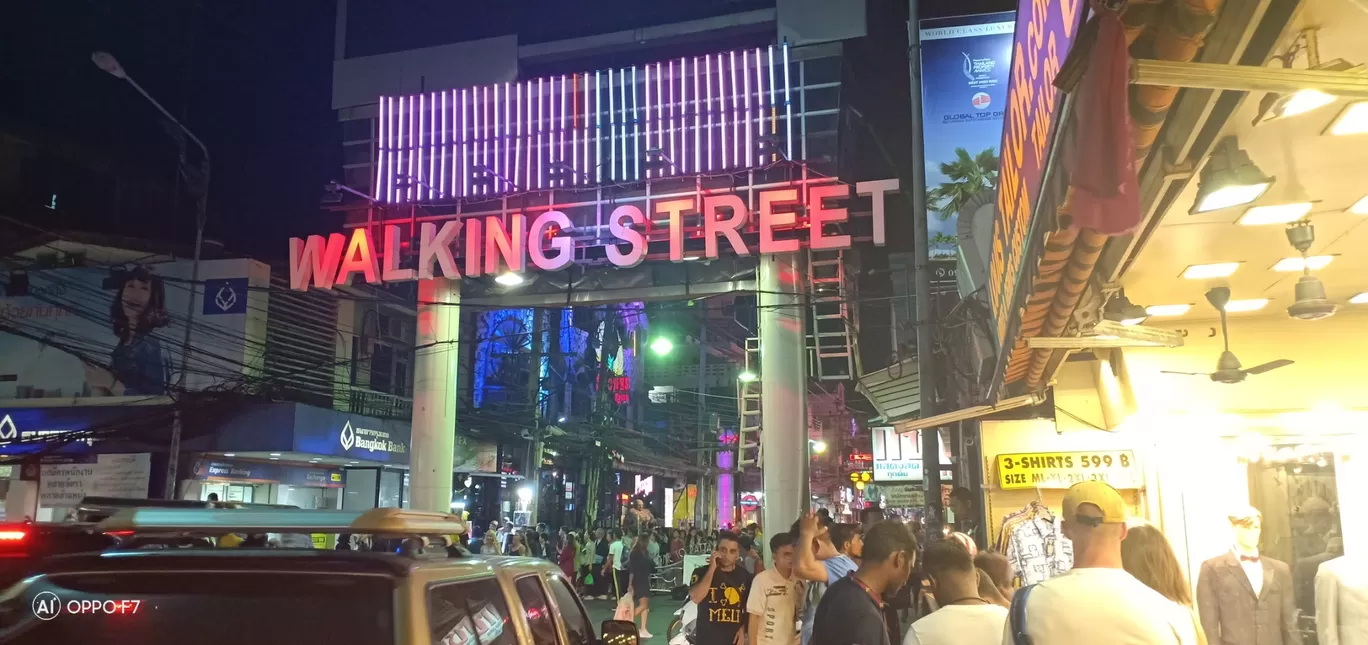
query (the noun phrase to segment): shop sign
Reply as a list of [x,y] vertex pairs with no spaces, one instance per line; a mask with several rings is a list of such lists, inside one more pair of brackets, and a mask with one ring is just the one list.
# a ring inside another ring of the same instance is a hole
[[349,414],[303,405],[294,405],[294,433],[293,452],[324,455],[393,463],[407,463],[409,448],[409,425],[403,422]]
[[83,497],[96,495],[110,497],[147,498],[151,471],[150,453],[131,454],[109,454],[73,459],[64,459],[64,463],[41,464],[39,473],[38,504],[44,507],[72,507],[78,504]]
[[1118,489],[1137,489],[1143,487],[1143,481],[1133,451],[1128,450],[1006,454],[997,456],[998,484],[1003,490],[1040,488],[1045,489],[1065,489],[1075,484],[1086,481],[1102,481]]
[[[354,274],[373,284],[429,279],[439,275],[452,279],[504,272],[559,271],[570,265],[577,256],[575,229],[567,213],[551,209],[536,215],[530,222],[524,213],[421,223],[416,239],[404,240],[405,225],[384,225],[382,242],[367,228],[354,228],[349,237],[339,233],[289,239],[290,285],[294,290],[330,289],[336,284],[348,284]],[[693,197],[648,203],[645,214],[636,204],[618,204],[605,220],[610,238],[604,248],[609,263],[620,268],[632,268],[646,259],[648,238],[666,237],[671,261],[684,262],[685,239],[704,239],[705,257],[716,260],[725,246],[738,256],[795,252],[804,246],[816,250],[835,250],[851,248],[852,235],[831,233],[826,227],[848,221],[848,209],[829,205],[829,201],[849,198],[852,186],[837,183],[808,186],[798,182],[789,187],[757,191],[757,208],[752,208],[741,193],[710,193],[696,201]],[[885,194],[898,190],[898,179],[858,182],[853,188],[856,195],[872,197],[873,244],[885,245]],[[400,268],[401,251],[407,244],[417,249],[417,267]],[[684,230],[685,217],[702,214],[702,231]],[[742,235],[758,228],[759,246],[752,250]],[[800,237],[784,237],[777,232],[797,233]]]
[[757,507],[760,505],[760,501],[756,494],[743,494],[740,501],[741,506],[746,509],[752,509]]
[[905,484],[901,485],[889,485],[881,486],[880,490],[883,496],[885,506],[892,508],[915,508],[925,506],[926,500],[925,491],[921,488]]
[[1054,81],[1079,27],[1084,5],[1083,0],[1060,0],[1056,2],[1023,2],[1018,7],[1006,104],[1007,111],[1002,138],[996,213],[993,225],[989,278],[989,304],[997,326],[996,340],[1000,349],[1008,344],[1008,328],[1013,318],[1018,280],[1022,277],[1034,205],[1040,191],[1054,118],[1057,92]]
[[338,488],[343,486],[342,472],[338,470],[302,467],[273,463],[201,459],[195,463],[192,472],[192,477],[203,480],[263,483],[278,483],[297,486],[325,488]]
[[[871,429],[873,444],[873,479],[878,482],[901,481],[922,481],[921,431],[900,434],[892,427],[876,427]],[[942,444],[940,461],[943,466],[951,465],[947,445]]]

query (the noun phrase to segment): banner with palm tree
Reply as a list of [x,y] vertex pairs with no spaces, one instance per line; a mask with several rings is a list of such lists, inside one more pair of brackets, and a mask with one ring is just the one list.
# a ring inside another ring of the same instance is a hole
[[997,189],[999,157],[1015,23],[1014,12],[997,13],[921,20],[923,117],[929,240],[931,258],[954,260],[959,256],[959,211],[978,194]]

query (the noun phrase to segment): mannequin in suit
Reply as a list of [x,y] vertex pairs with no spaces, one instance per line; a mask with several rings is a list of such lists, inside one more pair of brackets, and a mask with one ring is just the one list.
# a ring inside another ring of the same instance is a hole
[[1294,588],[1290,569],[1287,564],[1259,554],[1258,544],[1261,531],[1261,512],[1251,507],[1244,507],[1231,513],[1229,519],[1234,537],[1234,547],[1229,551],[1202,563],[1198,579],[1197,598],[1200,622],[1210,645],[1302,645],[1297,623]]
[[1368,559],[1345,556],[1322,563],[1315,576],[1315,593],[1317,626],[1319,645],[1368,645]]

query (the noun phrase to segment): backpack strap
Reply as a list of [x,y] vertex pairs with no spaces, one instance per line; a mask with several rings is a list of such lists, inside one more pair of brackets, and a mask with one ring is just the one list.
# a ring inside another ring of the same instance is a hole
[[1026,631],[1026,617],[1027,601],[1030,594],[1035,585],[1028,585],[1017,591],[1011,604],[1009,617],[1014,645],[1032,645],[1032,641]]

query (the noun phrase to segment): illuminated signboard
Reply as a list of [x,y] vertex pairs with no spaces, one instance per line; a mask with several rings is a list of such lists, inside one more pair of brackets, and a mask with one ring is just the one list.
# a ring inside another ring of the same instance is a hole
[[[347,284],[355,274],[371,284],[433,278],[438,275],[451,279],[509,272],[563,270],[575,260],[577,246],[594,244],[594,238],[579,239],[568,214],[551,206],[531,217],[521,212],[420,223],[414,240],[404,238],[408,225],[383,225],[383,245],[369,228],[354,228],[349,237],[338,233],[289,239],[291,289],[330,288],[335,284]],[[645,202],[650,217],[635,204],[617,204],[597,229],[606,229],[606,260],[616,267],[634,267],[645,260],[649,241],[668,240],[668,259],[683,263],[686,239],[704,241],[703,257],[717,259],[726,247],[737,256],[750,256],[754,251],[742,234],[758,233],[759,254],[794,252],[803,247],[827,251],[852,247],[853,235],[834,232],[828,227],[849,221],[849,209],[834,203],[851,197],[852,186],[829,180],[804,180],[762,190],[739,192],[705,191]],[[854,195],[870,197],[873,245],[885,245],[885,196],[899,187],[897,178],[855,183]],[[400,267],[405,247],[417,247],[416,266]],[[685,219],[699,222],[686,230]]]
[[998,346],[1002,348],[1008,341],[1008,328],[1013,316],[1018,280],[1022,272],[1034,204],[1040,191],[1055,109],[1057,91],[1053,83],[1078,29],[1084,5],[1083,0],[1061,0],[1057,2],[1021,2],[1017,14],[1007,104],[1007,115],[1003,133],[996,215],[993,226],[988,298],[996,321]]
[[477,87],[379,98],[375,200],[390,203],[458,199],[760,167],[781,159],[794,159],[794,129],[788,45],[672,59],[642,66],[577,73]]

